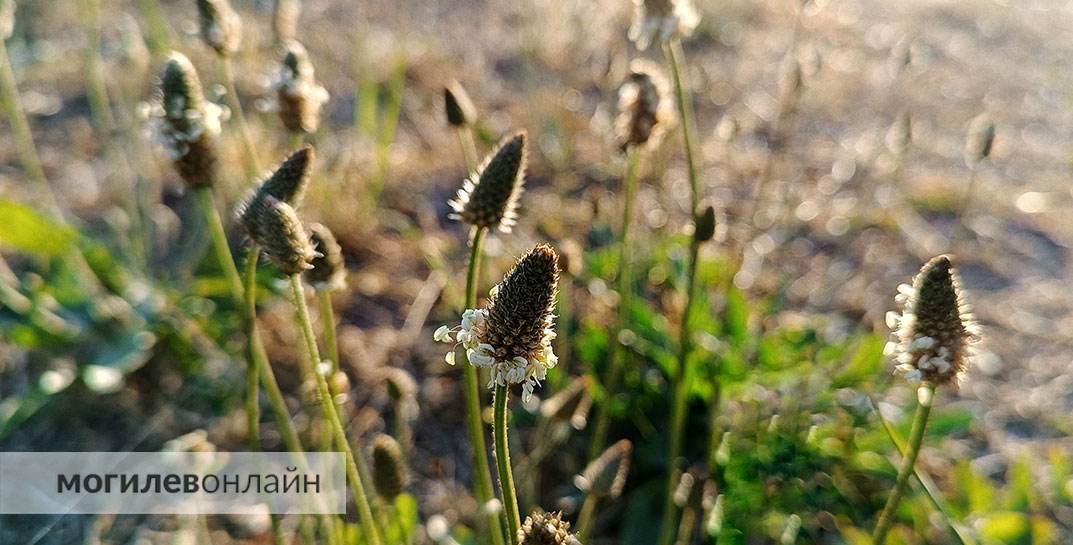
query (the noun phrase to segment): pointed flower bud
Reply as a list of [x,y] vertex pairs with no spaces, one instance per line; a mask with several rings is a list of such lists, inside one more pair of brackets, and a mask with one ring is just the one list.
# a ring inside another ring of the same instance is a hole
[[265,198],[270,196],[295,208],[299,206],[311,176],[313,160],[315,156],[314,149],[309,144],[290,154],[260,185],[254,189],[239,208],[238,213],[247,229],[248,234],[252,235],[250,228],[254,223],[253,218],[247,219],[246,215],[256,209]]
[[621,495],[628,475],[632,450],[632,444],[629,440],[623,439],[612,445],[586,467],[583,472],[574,479],[575,486],[586,492],[614,499]]
[[995,136],[995,127],[993,123],[986,114],[982,114],[973,119],[969,128],[966,142],[965,153],[965,160],[970,166],[974,166],[990,156]]
[[323,105],[328,101],[329,95],[325,88],[318,84],[315,79],[313,66],[309,59],[307,51],[299,42],[293,40],[286,42],[284,56],[273,86],[276,90],[280,119],[289,131],[297,133],[314,133],[319,127]]
[[634,6],[633,18],[629,29],[628,36],[640,50],[645,50],[655,38],[662,42],[666,42],[676,35],[683,37],[690,36],[699,23],[700,17],[693,4],[692,0],[633,0]]
[[241,218],[253,241],[260,245],[267,256],[285,275],[299,274],[311,268],[311,263],[317,254],[314,249],[307,231],[290,205],[268,194],[253,206],[249,207]]
[[466,180],[454,199],[449,202],[454,211],[451,217],[465,222],[473,226],[509,232],[511,227],[515,222],[517,202],[522,190],[527,159],[527,134],[523,131],[503,140],[497,149],[487,157],[475,176]]
[[201,36],[205,43],[216,51],[220,56],[229,56],[237,51],[241,41],[242,30],[240,17],[234,10],[228,0],[197,0]]
[[393,500],[404,491],[408,479],[406,463],[400,446],[395,439],[387,435],[378,435],[374,441],[372,454],[373,466],[373,485],[378,495],[387,500]]
[[675,122],[675,117],[669,84],[658,66],[642,59],[637,59],[630,64],[630,72],[618,93],[618,114],[615,124],[616,137],[620,146],[624,150],[632,146],[656,145],[667,128]]
[[308,226],[314,249],[319,255],[312,260],[312,268],[306,272],[307,278],[313,287],[322,291],[333,291],[345,288],[345,282],[346,270],[341,247],[329,229],[321,223],[313,223]]
[[518,540],[520,545],[580,545],[579,539],[569,532],[570,523],[563,520],[561,512],[545,513],[538,508],[530,515],[526,519],[518,531]]
[[695,220],[694,241],[698,243],[702,243],[710,240],[714,237],[716,225],[715,210],[713,206],[708,205],[696,216]]
[[898,369],[912,382],[926,381],[939,386],[949,384],[957,387],[968,365],[970,346],[979,336],[972,317],[962,298],[959,280],[948,256],[937,256],[924,265],[911,286],[900,285],[897,300],[904,308],[902,315],[888,314],[888,324],[894,328],[895,341],[887,347],[897,354]]
[[[453,342],[464,347],[470,365],[491,369],[491,379],[487,387],[521,384],[523,388],[523,400],[530,400],[534,388],[558,362],[550,343],[555,338],[553,314],[559,273],[557,253],[549,246],[541,243],[525,255],[492,291],[490,303],[483,309],[468,309],[463,313],[461,325],[455,329],[439,328],[434,337],[438,342]],[[447,357],[448,363],[453,363],[454,349]]]
[[476,109],[467,93],[458,81],[451,81],[444,89],[445,112],[447,121],[451,126],[458,127],[463,127],[471,125],[476,117]]
[[206,100],[196,71],[188,58],[181,54],[172,52],[166,62],[161,81],[161,101],[154,109],[151,123],[156,141],[161,145],[183,179],[191,186],[213,185],[217,176],[217,153],[215,149],[215,140],[221,129],[221,109],[213,103]]

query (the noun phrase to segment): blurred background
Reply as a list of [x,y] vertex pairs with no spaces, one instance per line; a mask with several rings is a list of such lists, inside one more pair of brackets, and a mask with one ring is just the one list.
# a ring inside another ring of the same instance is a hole
[[[718,212],[716,241],[701,249],[701,305],[694,324],[699,379],[690,394],[687,452],[696,469],[697,528],[683,543],[863,543],[893,479],[897,459],[880,414],[905,438],[914,394],[882,354],[895,293],[930,256],[951,252],[984,335],[960,391],[943,391],[918,468],[930,475],[945,517],[920,490],[908,498],[894,543],[1068,544],[1073,536],[1073,273],[1067,265],[1073,232],[1069,171],[1073,143],[1071,5],[1047,1],[708,0],[697,3],[701,24],[683,43],[700,153],[702,193]],[[587,414],[549,434],[540,403],[581,375],[598,385],[610,355],[623,159],[613,136],[616,95],[632,58],[664,63],[659,47],[640,52],[626,39],[633,6],[625,0],[466,0],[410,2],[302,0],[296,33],[329,95],[320,129],[307,138],[317,149],[314,179],[301,209],[303,219],[327,224],[340,240],[348,267],[347,290],[335,293],[347,425],[357,445],[377,433],[411,427],[410,486],[422,530],[435,515],[451,532],[414,532],[418,543],[473,541],[472,480],[458,369],[446,366],[430,332],[456,320],[464,298],[467,227],[448,218],[448,202],[468,173],[443,111],[443,87],[457,79],[476,103],[477,149],[482,157],[504,134],[528,129],[532,150],[516,229],[488,238],[482,294],[535,242],[550,241],[567,260],[561,287],[560,363],[534,401],[514,409],[515,459],[527,470],[523,505],[576,514],[583,496],[572,480],[586,465]],[[152,137],[148,119],[167,51],[183,51],[199,70],[209,100],[228,104],[212,51],[200,41],[194,0],[19,0],[6,50],[8,63],[43,171],[27,165],[11,93],[5,88],[0,143],[0,451],[102,451],[210,448],[244,451],[241,315],[229,301],[192,196]],[[633,440],[633,462],[623,497],[600,505],[593,543],[653,543],[664,487],[668,370],[673,368],[691,219],[687,173],[677,129],[642,156],[633,243],[639,292],[622,394],[604,402],[613,415],[610,438]],[[267,521],[240,516],[196,518],[131,516],[0,516],[1,543],[268,543]],[[236,85],[262,169],[279,163],[293,146],[275,111],[272,84],[280,59],[271,1],[235,0],[244,35],[233,61]],[[315,402],[296,371],[301,339],[277,273],[260,271],[262,334],[300,430]],[[233,248],[244,240],[230,213],[250,188],[233,114],[220,139],[222,182],[215,188]],[[971,149],[983,115],[994,124],[994,143],[982,160]],[[270,416],[261,423],[264,449],[283,449]],[[399,369],[413,378],[413,388],[398,396]],[[709,409],[715,381],[723,385],[722,402]],[[99,283],[82,281],[87,266]]]

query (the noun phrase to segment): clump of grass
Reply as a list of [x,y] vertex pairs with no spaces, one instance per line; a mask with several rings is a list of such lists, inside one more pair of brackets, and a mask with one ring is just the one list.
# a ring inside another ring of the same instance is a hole
[[938,256],[924,265],[912,284],[900,286],[897,301],[904,306],[904,313],[887,315],[889,324],[895,331],[896,341],[889,344],[888,352],[896,354],[898,364],[897,369],[912,383],[919,384],[917,392],[918,403],[903,462],[893,487],[873,533],[873,543],[883,545],[892,526],[894,513],[914,471],[915,462],[920,450],[937,387],[957,387],[968,365],[970,345],[978,336],[972,316],[963,300],[958,278],[948,256]]

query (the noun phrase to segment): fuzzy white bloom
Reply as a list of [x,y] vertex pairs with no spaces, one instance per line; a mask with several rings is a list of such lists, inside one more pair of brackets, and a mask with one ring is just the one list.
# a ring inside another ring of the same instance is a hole
[[669,41],[676,34],[683,37],[690,36],[699,23],[700,17],[691,0],[633,0],[634,6],[634,12],[628,36],[642,51],[647,48],[656,37],[661,42]]
[[[229,118],[230,110],[206,100],[200,109],[185,108],[182,95],[171,98],[175,103],[171,111],[182,112],[181,115],[168,117],[162,104],[154,104],[149,111],[151,136],[153,141],[162,146],[167,156],[174,161],[186,156],[190,149],[190,144],[206,135],[210,138],[215,138],[220,134],[223,122]],[[185,125],[183,129],[178,128]]]
[[[466,309],[462,315],[460,325],[452,329],[445,325],[438,328],[433,337],[437,342],[452,343],[457,347],[461,346],[466,352],[467,361],[472,365],[479,368],[489,368],[491,372],[488,388],[513,384],[522,384],[523,400],[528,402],[531,398],[535,387],[546,378],[547,371],[557,365],[558,359],[552,348],[552,341],[557,335],[551,327],[545,328],[540,348],[528,359],[518,356],[508,360],[498,359],[496,347],[480,341],[480,333],[488,317],[488,311],[484,309]],[[445,357],[448,364],[455,365],[455,347]]]

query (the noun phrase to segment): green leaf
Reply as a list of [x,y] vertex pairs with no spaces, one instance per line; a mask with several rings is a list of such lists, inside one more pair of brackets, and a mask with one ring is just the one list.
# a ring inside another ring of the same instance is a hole
[[748,304],[743,293],[735,287],[732,286],[727,289],[725,315],[725,329],[728,335],[734,342],[736,346],[743,346],[748,339]]
[[861,337],[855,353],[849,364],[835,377],[832,386],[836,388],[847,387],[857,383],[866,378],[878,376],[880,368],[884,360],[883,352],[885,344],[884,338],[874,334]]
[[981,528],[981,535],[986,542],[1013,545],[1026,545],[1031,543],[1031,528],[1028,516],[1022,513],[1005,511],[993,513],[983,520]]
[[53,257],[65,253],[70,247],[77,234],[74,230],[67,226],[56,222],[35,210],[19,203],[8,200],[0,200],[0,243],[20,251],[46,257]]

